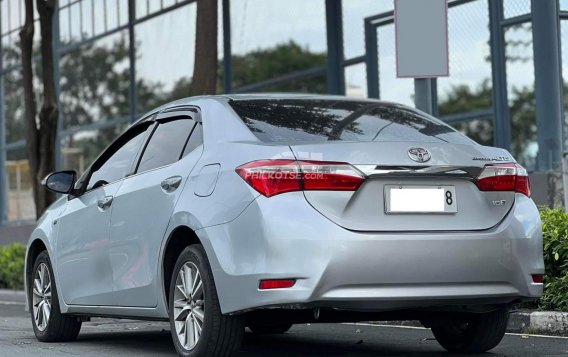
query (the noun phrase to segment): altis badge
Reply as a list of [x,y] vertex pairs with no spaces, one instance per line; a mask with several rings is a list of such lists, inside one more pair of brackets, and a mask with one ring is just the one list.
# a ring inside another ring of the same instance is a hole
[[473,160],[476,161],[489,161],[506,162],[515,161],[511,158],[513,157],[501,156],[498,156],[494,157],[473,157]]

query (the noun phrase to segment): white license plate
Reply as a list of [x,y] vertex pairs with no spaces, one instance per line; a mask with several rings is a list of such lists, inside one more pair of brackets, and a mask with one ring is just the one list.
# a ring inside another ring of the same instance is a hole
[[454,186],[413,186],[391,185],[385,185],[385,213],[457,213],[457,200]]

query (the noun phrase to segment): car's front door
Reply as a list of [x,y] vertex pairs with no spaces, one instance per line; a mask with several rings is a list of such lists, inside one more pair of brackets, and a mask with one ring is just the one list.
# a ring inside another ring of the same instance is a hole
[[140,125],[131,129],[111,145],[92,166],[83,182],[79,183],[82,194],[71,198],[62,214],[54,223],[58,225],[58,234],[56,244],[56,265],[58,280],[58,286],[66,303],[70,305],[89,305],[106,306],[115,305],[112,287],[112,271],[109,252],[109,228],[114,197],[126,176],[131,172],[134,160],[145,138],[148,125]]
[[157,277],[161,244],[175,205],[187,178],[199,157],[200,150],[189,151],[199,145],[195,142],[200,140],[201,128],[190,116],[172,117],[161,120],[158,115],[158,122],[140,158],[135,174],[125,179],[116,196],[112,214],[110,231],[111,241],[110,253],[114,276],[115,298],[119,306],[148,307],[156,307],[158,294],[161,290],[157,283]]

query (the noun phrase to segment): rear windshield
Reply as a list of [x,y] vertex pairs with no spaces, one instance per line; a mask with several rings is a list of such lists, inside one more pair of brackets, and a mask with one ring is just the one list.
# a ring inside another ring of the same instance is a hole
[[427,116],[408,108],[394,104],[368,101],[293,99],[274,100],[264,99],[260,100],[231,100],[230,105],[248,127],[263,142],[311,142],[334,141],[353,141],[357,142],[386,141],[446,142],[457,144],[473,144],[471,140],[437,119]]

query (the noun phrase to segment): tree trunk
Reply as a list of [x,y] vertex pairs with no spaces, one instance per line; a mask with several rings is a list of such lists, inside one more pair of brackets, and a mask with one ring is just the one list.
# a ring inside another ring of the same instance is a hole
[[37,214],[38,191],[34,174],[37,170],[39,157],[38,158],[37,142],[38,132],[36,124],[36,107],[33,84],[33,65],[32,61],[33,51],[34,23],[33,18],[34,14],[33,7],[33,0],[25,0],[25,22],[19,34],[20,38],[22,70],[22,76],[24,95],[24,111],[26,127],[26,138],[27,154],[33,192],[34,201],[36,204],[36,216]]
[[217,0],[197,0],[197,7],[196,35],[195,52],[195,62],[190,91],[191,95],[203,95],[216,93],[217,77],[217,27],[218,17]]
[[36,203],[36,212],[38,219],[47,208],[55,199],[55,195],[41,186],[41,180],[50,173],[54,171],[56,167],[55,156],[57,132],[58,111],[54,68],[55,70],[53,47],[53,18],[58,5],[56,0],[37,0],[36,4],[38,11],[40,20],[43,93],[43,102],[39,117],[38,152],[41,158],[34,176],[36,179],[37,190],[41,192]]
[[57,0],[37,0],[36,4],[40,18],[41,46],[43,93],[43,102],[38,121],[36,110],[33,83],[33,39],[34,35],[33,8],[33,0],[25,0],[25,22],[20,34],[21,42],[22,70],[23,78],[27,152],[37,219],[41,216],[46,209],[55,199],[55,195],[41,186],[41,181],[46,175],[55,170],[55,153],[58,115],[57,100],[55,90],[53,43],[53,16],[57,7]]

